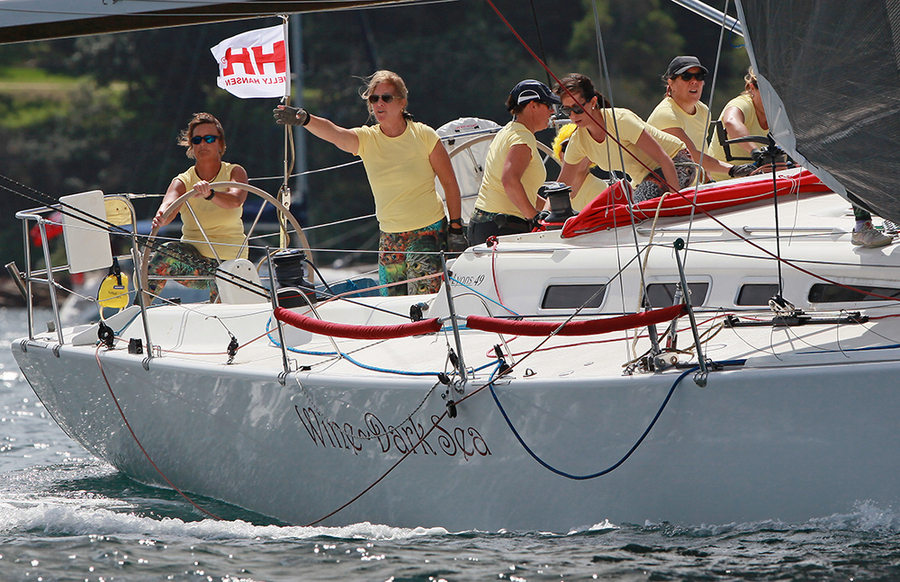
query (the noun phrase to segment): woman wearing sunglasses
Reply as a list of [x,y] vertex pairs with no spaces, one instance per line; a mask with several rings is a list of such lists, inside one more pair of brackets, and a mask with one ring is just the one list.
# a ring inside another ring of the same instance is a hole
[[[438,292],[441,281],[440,277],[428,277],[442,271],[439,252],[447,247],[447,232],[451,251],[463,251],[467,245],[462,227],[460,192],[449,156],[434,129],[414,120],[407,110],[407,86],[398,74],[381,69],[370,77],[362,94],[370,114],[378,124],[349,129],[338,126],[329,120],[289,106],[280,106],[273,111],[278,124],[301,125],[313,134],[347,152],[362,158],[375,200],[375,210],[380,229],[379,254],[379,277],[383,295],[412,295]],[[449,222],[449,229],[442,201],[435,188],[435,176],[439,179],[445,193]],[[390,285],[406,281],[403,285]]]
[[[674,189],[681,189],[692,183],[697,172],[690,154],[683,141],[648,124],[630,110],[618,107],[612,108],[603,96],[596,91],[590,78],[580,74],[572,74],[562,79],[556,90],[562,101],[561,113],[568,115],[577,128],[572,135],[564,155],[564,163],[558,179],[572,188],[574,198],[581,188],[592,162],[605,171],[625,171],[634,186],[632,197],[634,203],[659,197]],[[605,201],[606,204],[627,203],[623,189],[613,189],[617,198]]]
[[[751,66],[745,78],[745,91],[726,104],[719,118],[723,125],[727,136],[729,140],[750,135],[763,136],[768,135],[768,125],[765,111],[763,107],[756,76]],[[749,158],[753,149],[761,146],[757,143],[747,142],[729,146],[735,156]],[[714,132],[708,152],[711,156],[721,159],[726,159],[724,148],[720,142],[718,134]],[[726,173],[713,173],[712,178],[716,180],[727,180],[730,176]]]
[[[247,249],[242,247],[244,236],[242,217],[242,207],[248,191],[237,188],[212,190],[210,183],[226,181],[248,183],[248,174],[242,166],[221,161],[226,148],[224,129],[219,120],[209,113],[196,113],[180,136],[177,144],[186,147],[186,156],[196,161],[195,165],[173,179],[152,222],[154,228],[162,227],[172,221],[177,213],[173,212],[164,221],[163,216],[177,199],[191,189],[196,192],[185,204],[191,208],[187,210],[183,207],[179,210],[183,221],[181,241],[166,243],[162,251],[155,253],[149,264],[149,275],[166,277],[213,275],[220,261],[247,257]],[[178,282],[190,288],[209,289],[211,303],[219,297],[214,280],[184,280]],[[151,293],[159,294],[165,284],[165,279],[150,280],[148,286]]]
[[755,167],[740,166],[736,167],[725,163],[707,154],[701,157],[700,152],[706,151],[709,122],[709,108],[700,100],[708,71],[695,56],[677,56],[671,62],[663,79],[666,84],[666,96],[656,107],[647,120],[649,124],[682,140],[695,161],[702,163],[702,168],[709,173],[726,174],[733,176],[748,175]]
[[511,91],[506,102],[507,109],[514,118],[499,131],[492,141],[484,165],[484,174],[469,226],[469,239],[472,244],[481,244],[492,236],[530,232],[537,224],[542,203],[538,202],[538,190],[546,179],[546,170],[539,154],[535,133],[548,127],[550,119],[559,100],[545,84],[529,79],[520,82]]

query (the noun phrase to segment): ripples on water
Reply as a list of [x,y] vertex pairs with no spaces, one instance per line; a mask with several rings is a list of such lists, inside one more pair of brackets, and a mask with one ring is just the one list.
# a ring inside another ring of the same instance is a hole
[[225,518],[222,522],[207,518],[174,492],[139,485],[91,457],[57,427],[21,377],[10,352],[10,340],[25,334],[22,310],[0,309],[0,581],[195,581],[356,580],[429,581],[659,580],[717,581],[740,580],[900,580],[900,514],[862,502],[844,513],[793,525],[777,522],[679,527],[663,524],[600,524],[562,535],[533,532],[449,532],[441,528],[406,529],[365,523],[341,527],[294,527],[211,500],[197,500],[204,509]]

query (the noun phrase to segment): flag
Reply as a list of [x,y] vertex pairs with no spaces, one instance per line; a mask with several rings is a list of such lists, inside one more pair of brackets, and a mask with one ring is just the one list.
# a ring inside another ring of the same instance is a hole
[[210,49],[219,66],[218,86],[238,97],[245,98],[284,97],[289,91],[289,77],[284,25],[270,27],[246,32],[224,40]]

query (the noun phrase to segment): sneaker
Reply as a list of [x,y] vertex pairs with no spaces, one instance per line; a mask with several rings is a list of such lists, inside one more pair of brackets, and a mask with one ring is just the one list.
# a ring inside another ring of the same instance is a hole
[[871,221],[867,221],[861,230],[853,232],[851,238],[852,245],[862,246],[868,248],[875,248],[888,245],[892,242],[893,238],[885,235],[875,229]]
[[886,234],[892,235],[896,235],[900,229],[896,223],[890,220],[885,219],[883,222],[882,231]]

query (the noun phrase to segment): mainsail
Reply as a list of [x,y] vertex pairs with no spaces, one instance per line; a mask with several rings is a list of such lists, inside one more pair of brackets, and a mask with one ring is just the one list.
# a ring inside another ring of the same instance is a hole
[[89,0],[0,0],[0,44],[118,32],[253,18],[272,15],[368,7],[386,4],[415,3],[422,0]]
[[771,131],[776,141],[796,160],[808,162],[810,169],[834,190],[885,218],[900,220],[900,189],[896,186],[900,175],[900,0],[757,0],[746,2],[737,2],[751,61],[757,73]]

